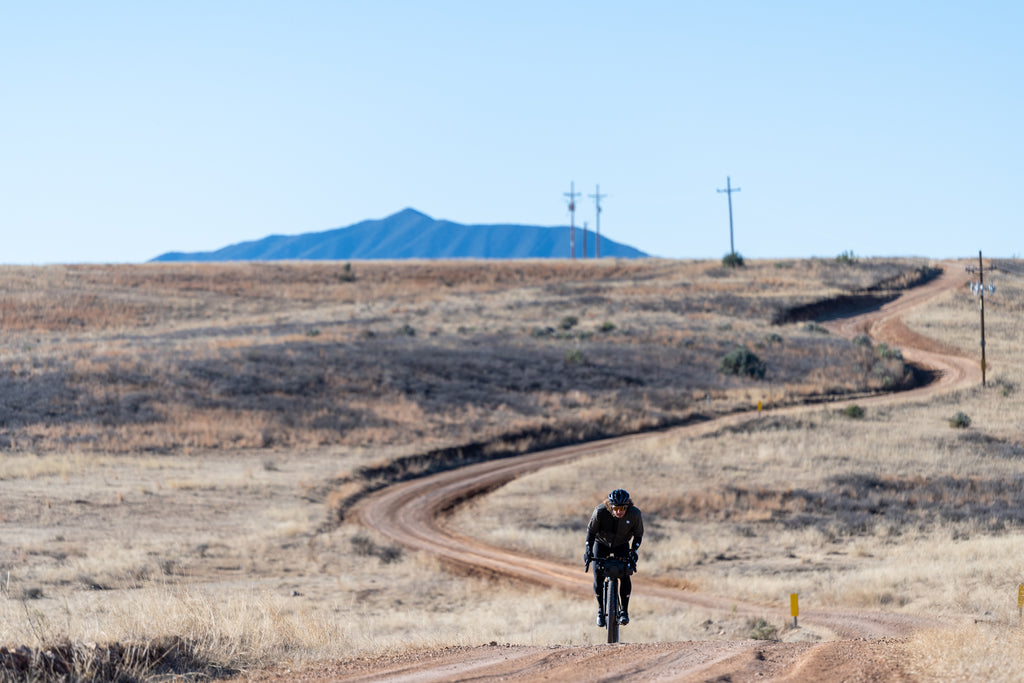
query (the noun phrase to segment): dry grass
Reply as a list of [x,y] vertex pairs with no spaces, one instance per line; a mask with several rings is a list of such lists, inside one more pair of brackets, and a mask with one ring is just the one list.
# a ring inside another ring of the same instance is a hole
[[[512,452],[553,440],[643,429],[765,402],[770,407],[820,395],[853,395],[880,387],[900,373],[871,351],[798,323],[771,325],[779,310],[870,288],[914,270],[921,262],[888,260],[850,266],[827,261],[763,262],[733,272],[697,262],[356,264],[347,274],[342,264],[167,265],[0,268],[3,312],[0,487],[1,644],[30,646],[184,639],[198,667],[259,668],[447,645],[497,642],[586,644],[598,641],[590,601],[539,590],[521,604],[510,587],[448,574],[428,558],[402,552],[350,526],[333,527],[338,507],[365,488],[359,471],[384,482],[435,466],[409,457],[470,443]],[[828,408],[685,442],[662,436],[616,456],[546,471],[510,485],[471,507],[460,522],[494,541],[577,562],[586,513],[611,482],[632,489],[652,520],[642,570],[711,591],[773,602],[797,588],[805,601],[958,614],[1004,610],[1012,569],[1003,558],[1018,533],[1010,489],[997,486],[1017,477],[1021,371],[1011,366],[1014,325],[991,304],[993,388],[942,398],[930,405],[871,410],[855,422]],[[749,637],[746,618],[670,610],[637,599],[629,637],[636,641]],[[892,485],[874,493],[904,508],[902,515],[844,518],[844,502],[870,478]],[[975,309],[969,301],[937,305],[924,322],[967,348]],[[722,356],[740,342],[769,362],[766,381],[727,377],[716,371]],[[947,484],[976,480],[980,508],[957,520],[942,513],[963,506]],[[952,584],[927,571],[910,572],[906,558],[951,572]],[[954,432],[946,422],[959,409],[972,416],[972,428]],[[999,287],[1007,302],[1020,300],[1010,280]],[[975,576],[965,572],[975,559],[985,569]],[[805,631],[782,633],[786,639],[816,636]],[[929,504],[906,510],[911,495]]]
[[[864,391],[903,381],[898,368],[882,368],[869,352],[796,325],[773,328],[770,319],[803,303],[893,282],[923,266],[915,261],[879,261],[850,266],[826,261],[752,264],[750,268],[727,272],[705,263],[605,261],[582,264],[539,262],[366,263],[347,270],[343,264],[275,264],[1,267],[0,323],[7,334],[0,348],[0,421],[5,427],[0,446],[20,451],[175,452],[198,448],[251,448],[418,443],[433,446],[500,437],[506,430],[559,429],[583,404],[614,433],[684,420],[696,411],[731,410],[752,401],[750,381],[729,378],[716,371],[721,358],[738,343],[756,350],[767,363],[769,390],[775,401],[796,400],[799,395]],[[712,406],[696,403],[709,395]]]
[[906,649],[911,653],[907,663],[907,671],[923,680],[936,681],[958,681],[975,680],[996,683],[1010,683],[1021,680],[1019,654],[1024,646],[1024,633],[1016,621],[996,623],[986,621],[963,625],[955,629],[930,631],[918,634],[910,640]]
[[[279,577],[203,584],[194,580],[177,586],[172,577],[129,591],[64,591],[61,600],[20,598],[0,601],[0,642],[25,644],[35,649],[59,643],[146,643],[178,638],[191,646],[193,659],[231,671],[271,668],[301,668],[321,662],[459,645],[478,645],[493,642],[532,645],[585,645],[603,642],[603,632],[592,627],[593,601],[559,593],[449,574],[433,557],[405,554],[390,562],[359,551],[361,530],[341,530],[330,539],[333,550],[321,543],[320,553],[338,552],[330,572],[316,576]],[[656,610],[639,604],[629,638],[633,643],[685,639],[730,639],[751,637],[747,618],[733,615],[703,615],[681,610]]]
[[[1020,640],[1016,613],[1017,587],[1021,580],[1016,551],[1024,534],[1024,434],[1019,416],[1024,413],[1024,366],[1019,355],[1024,335],[1017,323],[1024,299],[1024,284],[1018,276],[1003,275],[995,296],[985,301],[990,383],[920,403],[867,410],[864,418],[855,421],[826,406],[796,415],[768,415],[702,438],[658,437],[612,453],[522,477],[457,513],[459,529],[492,542],[569,561],[578,561],[587,512],[610,488],[626,487],[646,514],[648,532],[641,563],[643,572],[717,594],[783,606],[790,592],[800,593],[802,605],[861,607],[977,621],[976,625],[918,636],[909,644],[917,672],[926,680],[1019,680],[1014,652]],[[967,349],[978,347],[977,299],[959,291],[910,321],[945,343]],[[960,410],[971,417],[970,429],[951,429],[950,417]]]

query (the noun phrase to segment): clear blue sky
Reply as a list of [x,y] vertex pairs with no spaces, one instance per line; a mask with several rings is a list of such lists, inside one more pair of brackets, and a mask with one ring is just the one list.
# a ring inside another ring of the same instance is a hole
[[[455,222],[569,225],[566,200],[571,181],[583,194],[604,193],[601,233],[658,256],[718,259],[730,249],[725,179],[732,177],[736,249],[747,258],[834,256],[846,250],[865,256],[1014,256],[1024,253],[1021,198],[1024,194],[1024,92],[1022,88],[1024,3],[1013,1],[691,1],[373,0],[227,0],[6,2],[0,8],[0,263],[142,262],[168,251],[208,250],[265,236],[326,230],[410,208]],[[575,221],[594,227],[593,200],[582,197]]]

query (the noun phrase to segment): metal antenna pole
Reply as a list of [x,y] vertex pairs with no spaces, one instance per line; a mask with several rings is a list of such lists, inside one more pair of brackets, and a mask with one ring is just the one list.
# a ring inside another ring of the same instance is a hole
[[721,193],[727,193],[728,200],[729,214],[730,238],[730,254],[735,254],[733,234],[733,216],[731,200],[731,193],[741,191],[741,188],[731,188],[731,180],[729,176],[727,176],[727,189],[716,189],[716,192]]
[[582,242],[582,257],[584,261],[587,257],[587,232],[588,228],[586,220],[584,221],[582,231],[583,238]]
[[571,188],[569,193],[563,193],[569,200],[568,208],[571,216],[570,237],[570,256],[571,260],[575,260],[575,228],[574,224],[575,198],[581,194],[574,191],[574,182],[571,182]]
[[600,259],[600,215],[602,210],[600,204],[601,199],[607,196],[600,193],[599,184],[596,187],[596,193],[588,196],[595,200],[596,212],[596,224],[595,247],[595,258]]

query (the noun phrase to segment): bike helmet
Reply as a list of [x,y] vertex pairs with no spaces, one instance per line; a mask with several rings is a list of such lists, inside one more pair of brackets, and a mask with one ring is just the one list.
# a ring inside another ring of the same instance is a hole
[[623,489],[614,489],[608,496],[609,503],[613,506],[617,507],[626,506],[631,502],[629,493]]

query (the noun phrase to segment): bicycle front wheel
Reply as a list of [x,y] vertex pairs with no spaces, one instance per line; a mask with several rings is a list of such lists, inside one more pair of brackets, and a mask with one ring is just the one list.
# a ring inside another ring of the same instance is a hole
[[607,643],[617,643],[619,634],[618,613],[619,598],[618,591],[618,580],[606,580],[604,584],[604,599],[607,629]]

